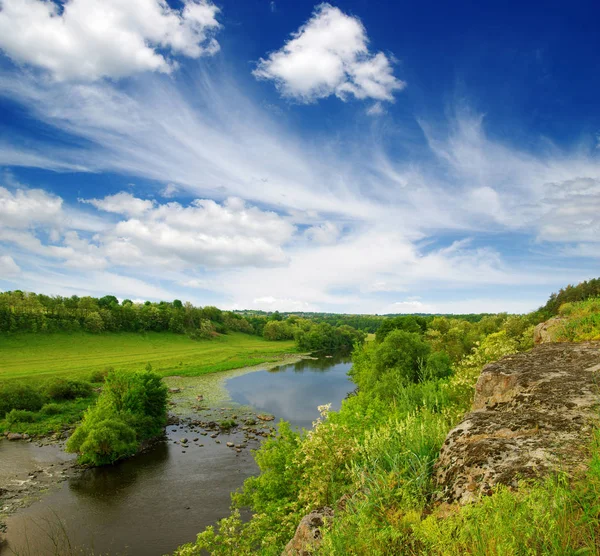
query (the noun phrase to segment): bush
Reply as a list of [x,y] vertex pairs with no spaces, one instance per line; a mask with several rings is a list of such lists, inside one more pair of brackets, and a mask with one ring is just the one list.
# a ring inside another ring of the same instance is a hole
[[0,384],[0,418],[4,418],[7,413],[14,409],[20,410],[39,411],[44,404],[44,397],[40,391],[27,384],[12,382]]
[[114,368],[112,367],[107,367],[103,370],[98,370],[92,371],[91,375],[90,376],[90,382],[95,384],[104,382],[109,372],[114,370]]
[[32,423],[38,420],[39,416],[34,412],[26,410],[21,410],[13,409],[5,415],[6,420],[9,425],[13,425],[17,423]]
[[78,427],[67,443],[67,450],[80,452],[79,463],[99,466],[113,463],[120,459],[134,455],[137,451],[139,446],[135,430],[116,414],[107,415],[104,407],[96,407],[86,414],[84,424]]
[[142,442],[160,434],[166,422],[167,389],[157,374],[150,371],[127,372],[121,371],[112,371],[107,375],[104,388],[95,405],[87,411],[81,424],[67,442],[66,451],[79,453],[79,462],[86,464],[99,465],[111,464],[118,460],[135,454]]
[[40,411],[43,415],[48,416],[58,415],[58,414],[62,413],[63,409],[59,404],[54,403],[50,403],[45,405],[44,405]]
[[43,390],[46,396],[52,400],[71,400],[79,398],[83,398],[91,396],[93,391],[93,387],[90,383],[76,380],[68,380],[59,378],[55,378],[50,380],[44,385]]

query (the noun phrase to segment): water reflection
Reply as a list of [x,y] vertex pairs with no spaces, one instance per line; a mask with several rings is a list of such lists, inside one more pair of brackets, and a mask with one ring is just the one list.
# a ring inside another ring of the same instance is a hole
[[[245,478],[257,473],[258,469],[248,449],[238,453],[225,446],[227,441],[240,442],[244,439],[240,431],[214,439],[204,435],[185,448],[175,442],[185,435],[192,441],[198,432],[170,425],[166,432],[166,438],[147,452],[113,466],[91,470],[63,484],[61,488],[7,519],[8,528],[6,553],[52,554],[69,552],[56,551],[56,539],[48,536],[46,529],[62,532],[71,547],[82,547],[81,553],[157,556],[172,552],[177,546],[194,540],[198,532],[228,514],[231,492],[240,486]],[[336,410],[347,393],[355,388],[346,375],[351,365],[348,357],[339,356],[305,361],[280,367],[273,372],[259,371],[229,379],[227,387],[235,401],[287,420],[296,426],[309,428],[318,415],[317,406],[330,402]],[[15,471],[21,462],[45,457],[47,452],[30,444],[4,443],[0,457],[0,479],[3,466],[7,476]]]
[[230,379],[226,386],[233,401],[245,405],[249,405],[259,410],[290,422],[294,426],[300,428],[310,428],[319,415],[317,407],[331,402],[333,409],[339,409],[341,402],[354,387],[346,374],[352,365],[348,355],[338,355],[332,357],[304,360],[291,365],[282,366],[269,371],[260,371]]

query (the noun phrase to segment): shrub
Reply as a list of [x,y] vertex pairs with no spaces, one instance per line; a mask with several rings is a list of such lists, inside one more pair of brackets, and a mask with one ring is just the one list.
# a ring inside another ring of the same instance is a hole
[[0,418],[4,418],[7,413],[14,409],[21,410],[38,411],[44,405],[44,397],[40,391],[27,384],[12,382],[0,384]]
[[87,411],[81,424],[76,430],[67,443],[67,451],[78,453],[80,463],[99,465],[111,464],[120,459],[133,455],[139,448],[142,442],[159,434],[166,422],[167,389],[158,375],[150,371],[127,372],[123,371],[113,371],[107,374],[104,388],[95,405]]
[[92,371],[90,378],[90,382],[95,384],[104,382],[108,373],[115,369],[112,367],[106,367],[105,369]]
[[9,425],[13,425],[17,423],[32,423],[38,420],[39,416],[34,412],[26,410],[21,410],[13,409],[6,414],[6,420]]
[[116,414],[108,414],[105,407],[97,406],[85,415],[84,423],[78,427],[67,443],[67,451],[77,451],[80,455],[79,459],[80,463],[100,466],[114,463],[118,460],[135,454],[139,446],[135,430]]
[[90,397],[94,389],[90,383],[77,380],[68,380],[59,378],[55,378],[48,381],[44,386],[43,390],[46,396],[53,400],[70,400],[78,398]]
[[40,411],[43,415],[48,416],[58,415],[58,414],[62,413],[63,409],[59,404],[54,403],[50,403],[45,405],[44,405]]

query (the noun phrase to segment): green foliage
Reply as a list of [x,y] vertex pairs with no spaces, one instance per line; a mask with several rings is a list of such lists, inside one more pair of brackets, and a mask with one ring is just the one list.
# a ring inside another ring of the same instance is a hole
[[0,384],[0,418],[4,418],[5,415],[12,410],[19,410],[38,411],[44,404],[44,397],[42,393],[32,385],[15,382],[5,382]]
[[356,345],[363,344],[366,338],[366,334],[347,325],[343,325],[336,327],[326,323],[312,324],[308,326],[298,326],[295,335],[296,343],[299,349],[303,351],[322,351],[331,352],[339,350],[344,350],[349,351]]
[[[431,327],[424,335],[422,327],[413,331],[395,327],[388,331],[380,342],[369,342],[354,350],[351,376],[359,387],[357,395],[344,400],[340,412],[330,412],[327,407],[321,407],[321,417],[310,432],[299,434],[282,422],[276,437],[267,441],[255,455],[261,474],[247,480],[241,490],[234,495],[231,515],[200,534],[196,543],[184,546],[176,553],[182,556],[201,554],[280,554],[302,517],[312,510],[327,505],[335,507],[339,500],[345,500],[345,510],[338,510],[331,529],[325,533],[319,554],[427,554],[425,534],[415,533],[425,519],[432,494],[432,470],[440,448],[448,432],[470,405],[475,382],[485,363],[522,349],[532,328],[527,320],[500,315],[467,322],[443,317],[426,321]],[[462,353],[471,343],[475,348],[457,364],[443,346],[460,347],[456,353]],[[309,334],[317,325],[304,326],[304,319],[296,318],[289,323]],[[248,522],[241,519],[241,510],[248,506],[253,516]],[[437,333],[434,346],[427,341],[431,329]],[[462,332],[469,334],[469,339],[460,344]]]
[[538,321],[542,321],[558,314],[561,306],[566,303],[570,303],[584,301],[590,298],[600,297],[600,278],[582,282],[575,286],[569,285],[562,289],[557,293],[553,293],[546,304],[538,310],[536,316]]
[[273,341],[290,339],[294,339],[294,327],[290,324],[286,322],[278,320],[273,320],[266,323],[263,329],[263,337],[268,340]]
[[6,419],[0,421],[0,432],[5,431],[24,433],[31,435],[46,435],[63,430],[65,426],[69,426],[81,421],[83,415],[86,409],[93,403],[94,397],[91,397],[46,404],[37,412],[33,412],[37,417],[32,421],[13,420],[10,424]]
[[406,315],[408,316],[400,316],[384,320],[376,333],[376,340],[379,344],[386,338],[388,334],[394,330],[403,330],[407,332],[415,333],[419,334],[424,333],[427,328],[427,319],[420,316]]
[[93,389],[92,385],[88,382],[77,380],[57,378],[51,378],[43,386],[43,392],[47,398],[54,401],[61,400],[72,400],[78,398],[85,398],[91,396]]
[[256,333],[253,327],[243,316],[230,312],[224,312],[215,307],[198,307],[176,300],[171,303],[165,302],[153,303],[149,301],[142,303],[134,303],[130,300],[125,300],[120,305],[116,296],[110,295],[99,298],[73,296],[68,298],[16,291],[0,293],[0,332],[72,332],[83,330],[92,334],[99,334],[105,332],[143,332],[147,331],[162,332],[168,331],[180,334],[188,333],[199,338],[207,337],[208,332],[206,322],[210,322],[211,332],[226,333],[230,331]]
[[114,367],[107,367],[102,370],[94,370],[90,375],[90,382],[96,384],[105,382],[106,377],[110,371],[114,370]]
[[50,404],[45,404],[40,411],[40,413],[44,415],[49,416],[59,415],[62,411],[63,410],[62,406],[56,403],[48,403]]
[[596,340],[600,340],[600,297],[588,299],[584,301],[572,303],[566,303],[561,306],[558,313],[567,320],[561,322],[556,333],[556,341],[569,341],[574,342]]
[[492,496],[483,498],[479,503],[469,505],[441,520],[435,513],[415,525],[414,534],[423,546],[423,553],[448,556],[468,554],[486,556],[498,556],[510,554],[598,554],[600,547],[600,455],[597,432],[592,451],[592,459],[585,475],[574,481],[564,475],[549,477],[545,481],[522,483],[517,491],[512,491],[505,487],[499,487]]
[[166,422],[167,388],[162,382],[160,376],[150,371],[125,372],[121,371],[112,371],[107,375],[104,388],[95,406],[91,407],[85,414],[83,421],[69,440],[66,447],[67,451],[78,453],[80,463],[98,465],[111,464],[118,460],[132,455],[138,451],[142,442],[160,434]]
[[[355,351],[353,358],[353,366],[350,375],[360,389],[369,395],[385,398],[394,397],[407,383],[419,381],[424,375],[431,350],[430,346],[423,340],[421,334],[395,329],[386,335],[385,339],[380,343],[368,344],[361,350]],[[434,372],[440,356],[436,355],[430,364],[430,370]]]
[[16,423],[32,423],[38,420],[40,418],[36,412],[25,410],[12,409],[11,411],[7,413],[5,418],[6,422],[10,425],[14,425]]
[[83,424],[76,430],[67,443],[67,451],[78,452],[80,463],[98,466],[112,464],[118,460],[134,455],[140,447],[135,430],[124,419],[115,414],[111,414],[105,407],[102,411],[98,409],[86,413]]

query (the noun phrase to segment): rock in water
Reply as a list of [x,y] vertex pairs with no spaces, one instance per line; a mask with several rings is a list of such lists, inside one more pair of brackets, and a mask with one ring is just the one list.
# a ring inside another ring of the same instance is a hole
[[600,343],[585,343],[579,344],[555,343],[540,345],[529,352],[509,356],[485,366],[478,380],[472,409],[447,436],[435,467],[434,479],[437,486],[439,501],[465,503],[476,500],[481,494],[489,494],[493,486],[499,484],[517,487],[519,479],[539,477],[558,470],[573,474],[585,470],[587,459],[586,450],[591,440],[594,426],[598,421],[598,406],[600,402]]
[[328,507],[324,507],[319,510],[314,511],[302,518],[301,522],[298,526],[294,536],[286,546],[281,556],[310,556],[316,552],[321,542],[322,536],[322,528],[328,526],[333,518],[334,513],[332,509]]
[[258,417],[257,418],[262,421],[270,421],[274,420],[274,416],[272,415],[264,414],[260,414],[256,416]]

